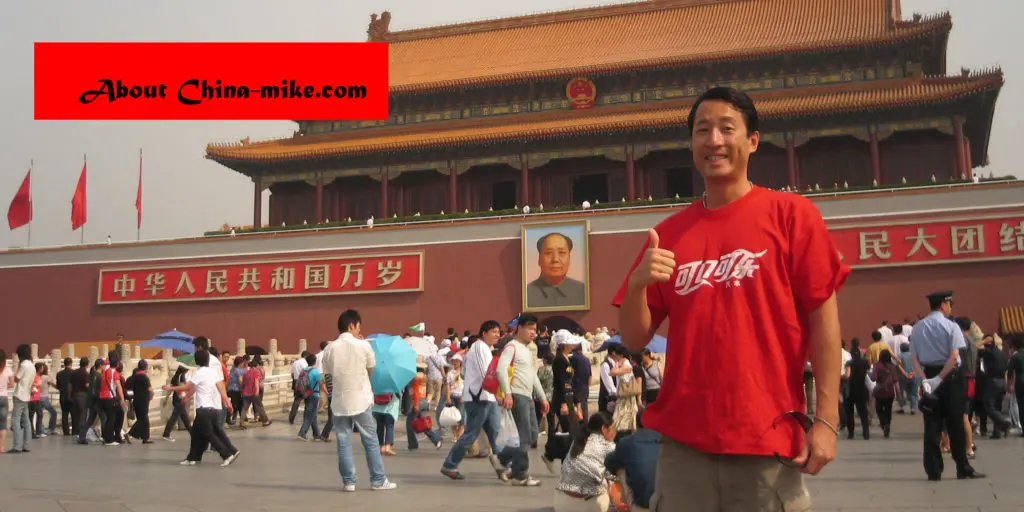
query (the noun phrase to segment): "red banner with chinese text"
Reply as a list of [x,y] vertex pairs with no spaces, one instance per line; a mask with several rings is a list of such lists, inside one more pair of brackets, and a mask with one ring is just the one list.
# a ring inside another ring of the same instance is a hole
[[833,227],[830,231],[844,262],[853,268],[917,265],[1024,258],[1024,217],[999,217],[949,221],[922,222],[850,227]]
[[403,253],[292,260],[273,260],[203,264],[199,265],[101,269],[99,278],[98,304],[110,304],[268,298],[408,292],[423,291],[423,252]]

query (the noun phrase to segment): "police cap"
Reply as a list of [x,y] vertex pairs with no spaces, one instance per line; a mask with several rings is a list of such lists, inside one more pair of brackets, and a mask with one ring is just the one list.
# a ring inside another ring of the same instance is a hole
[[953,296],[953,291],[940,291],[929,294],[925,297],[931,302],[937,302],[939,303],[947,301],[952,300]]

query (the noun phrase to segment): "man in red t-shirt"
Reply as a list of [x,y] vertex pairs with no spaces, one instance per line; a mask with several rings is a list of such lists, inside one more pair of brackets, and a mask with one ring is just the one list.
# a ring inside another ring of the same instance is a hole
[[[649,231],[649,238],[613,302],[619,308],[622,342],[633,351],[642,350],[665,319],[669,320],[666,362],[660,398],[645,411],[644,424],[664,435],[652,510],[719,511],[809,510],[810,500],[801,473],[817,474],[836,454],[840,365],[840,332],[835,294],[849,275],[815,205],[803,196],[755,187],[748,179],[748,160],[759,144],[757,111],[748,96],[731,88],[710,88],[697,101],[688,117],[694,165],[704,178],[706,192],[701,200],[677,212]],[[816,381],[817,416],[804,416],[803,372],[809,357]]]

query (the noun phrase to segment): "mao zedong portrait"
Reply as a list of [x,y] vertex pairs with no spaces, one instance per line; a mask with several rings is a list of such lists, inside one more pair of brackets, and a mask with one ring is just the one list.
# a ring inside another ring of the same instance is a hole
[[574,246],[573,239],[559,232],[551,232],[539,238],[536,244],[538,256],[537,262],[540,272],[539,277],[528,284],[526,291],[526,308],[583,307],[587,305],[586,287],[584,283],[569,276]]

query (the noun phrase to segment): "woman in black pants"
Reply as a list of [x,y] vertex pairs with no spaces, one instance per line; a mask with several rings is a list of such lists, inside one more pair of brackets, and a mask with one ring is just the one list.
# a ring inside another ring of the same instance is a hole
[[554,360],[552,364],[553,380],[553,391],[550,410],[556,417],[563,436],[556,435],[553,428],[549,430],[542,460],[550,470],[555,459],[564,460],[571,444],[572,437],[579,427],[578,423],[580,414],[579,405],[576,401],[572,385],[574,369],[570,359],[573,349],[581,343],[580,339],[563,330],[559,330],[552,337],[551,343],[556,346]]
[[867,403],[869,394],[865,380],[871,366],[861,353],[859,339],[852,339],[851,344],[851,354],[852,358],[845,368],[845,374],[849,382],[849,394],[844,403],[846,420],[847,438],[853,440],[855,427],[854,408],[861,422],[863,439],[870,439]]
[[152,444],[150,437],[150,425],[149,414],[150,402],[153,396],[151,382],[146,372],[148,368],[148,362],[144,359],[139,361],[138,365],[132,376],[127,379],[126,384],[133,397],[131,402],[135,415],[135,422],[127,435],[142,440],[144,444]]
[[[171,392],[173,408],[163,433],[163,438],[167,440],[172,440],[171,433],[178,421],[180,420],[186,431],[191,432],[191,426],[185,401],[182,398],[182,392]],[[182,386],[185,382],[185,376],[188,370],[184,365],[180,365],[170,381],[172,387]]]

